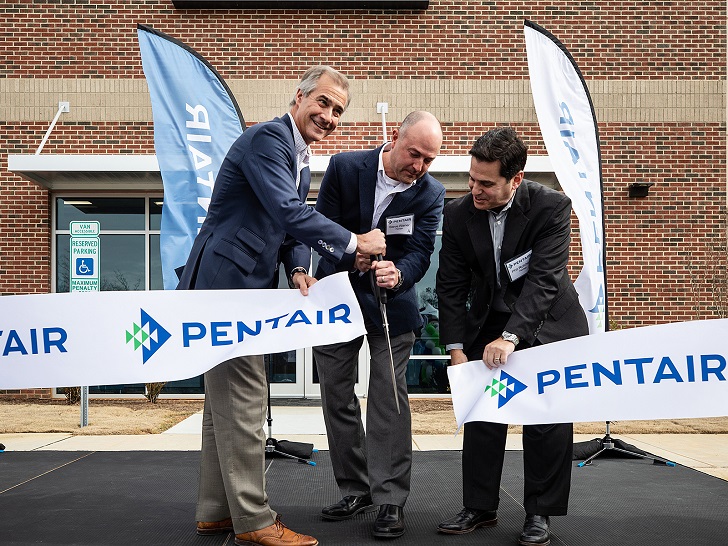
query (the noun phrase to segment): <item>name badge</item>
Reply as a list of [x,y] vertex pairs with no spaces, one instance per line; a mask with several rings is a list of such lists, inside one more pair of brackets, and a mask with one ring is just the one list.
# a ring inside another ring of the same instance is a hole
[[405,215],[389,217],[386,218],[386,235],[412,235],[414,223],[414,214],[408,214],[410,215]]
[[532,254],[532,250],[528,250],[528,251],[508,261],[505,265],[509,278],[511,282],[515,281],[526,275],[529,269],[530,258]]

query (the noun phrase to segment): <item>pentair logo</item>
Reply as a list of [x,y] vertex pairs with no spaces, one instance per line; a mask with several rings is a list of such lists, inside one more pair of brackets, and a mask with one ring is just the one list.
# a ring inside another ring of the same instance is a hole
[[484,392],[492,397],[499,396],[498,404],[498,408],[502,407],[513,397],[527,388],[528,387],[502,370],[500,370],[500,379],[493,378],[492,383],[486,386]]
[[172,335],[167,331],[148,314],[141,308],[141,326],[134,323],[132,332],[126,330],[126,341],[127,345],[133,339],[135,352],[141,346],[144,365],[155,353]]

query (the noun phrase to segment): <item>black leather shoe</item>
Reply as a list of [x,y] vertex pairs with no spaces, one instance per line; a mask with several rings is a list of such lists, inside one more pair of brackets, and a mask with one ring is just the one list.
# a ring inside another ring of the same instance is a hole
[[341,501],[326,507],[322,509],[322,518],[330,520],[344,520],[352,518],[360,513],[373,511],[377,508],[372,503],[371,494],[361,496],[349,495],[344,497]]
[[373,526],[373,536],[379,538],[395,538],[403,535],[405,531],[403,508],[395,505],[383,504],[380,508],[379,512]]
[[471,532],[480,527],[485,527],[497,525],[497,515],[496,511],[473,510],[465,508],[459,513],[453,517],[440,523],[437,528],[438,532],[449,534],[465,534]]
[[544,516],[527,514],[522,533],[519,539],[519,545],[526,546],[546,546],[550,544],[550,535],[549,530],[550,520],[548,516]]

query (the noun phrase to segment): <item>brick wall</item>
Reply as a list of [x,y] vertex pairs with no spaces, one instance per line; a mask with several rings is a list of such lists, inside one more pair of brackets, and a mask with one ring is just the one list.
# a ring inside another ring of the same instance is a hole
[[[547,28],[566,45],[589,82],[629,82],[674,80],[677,87],[703,82],[726,82],[726,6],[724,0],[685,1],[499,1],[455,2],[432,0],[427,11],[224,11],[175,10],[170,0],[95,3],[87,0],[7,2],[0,4],[0,83],[58,79],[143,80],[135,24],[147,24],[181,40],[201,53],[228,80],[296,80],[306,66],[322,63],[334,65],[356,81],[386,81],[394,89],[397,81],[475,80],[511,82],[528,78],[522,22],[525,17]],[[599,125],[603,158],[607,261],[610,319],[624,327],[712,317],[725,313],[726,229],[726,151],[724,90],[714,114],[682,107],[680,122],[666,121],[659,116],[671,106],[668,92],[646,104],[637,86],[624,94],[622,103],[657,112],[646,121],[618,118],[619,95],[603,107]],[[0,100],[0,294],[43,293],[50,291],[50,192],[7,171],[7,154],[33,154],[53,116],[38,118],[17,107],[10,116]],[[42,153],[83,154],[153,154],[151,117],[121,121],[100,115],[90,121],[60,120]],[[372,147],[381,140],[381,122],[347,114],[335,135],[315,147],[319,154]],[[437,101],[445,111],[443,155],[464,154],[474,139],[503,119],[475,119],[465,122],[447,114],[448,96]],[[535,155],[546,155],[534,114],[527,120],[512,121]],[[629,199],[626,185],[637,181],[655,183],[646,199]],[[511,97],[494,92],[487,100],[505,109]],[[579,250],[574,245],[573,275],[579,269]],[[263,120],[245,118],[248,124]]]
[[136,38],[136,23],[143,23],[179,38],[205,56],[227,78],[297,78],[302,66],[322,63],[336,65],[354,78],[528,78],[521,26],[525,17],[558,35],[578,61],[582,72],[605,78],[649,78],[682,77],[706,79],[725,76],[725,47],[715,47],[725,43],[725,1],[707,0],[702,2],[613,0],[555,1],[431,1],[426,11],[222,10],[174,10],[171,0],[127,2],[37,1],[29,2],[5,2],[0,9],[0,23],[6,31],[0,37],[6,77],[53,77],[57,75],[95,77],[142,77]]
[[[716,317],[718,303],[715,282],[726,284],[726,252],[725,241],[726,219],[725,125],[668,124],[644,127],[610,125],[601,128],[604,173],[608,280],[611,318],[625,327]],[[627,184],[634,181],[654,182],[646,199],[627,198]]]
[[25,399],[49,399],[53,397],[51,389],[30,389],[14,390],[0,389],[0,398]]

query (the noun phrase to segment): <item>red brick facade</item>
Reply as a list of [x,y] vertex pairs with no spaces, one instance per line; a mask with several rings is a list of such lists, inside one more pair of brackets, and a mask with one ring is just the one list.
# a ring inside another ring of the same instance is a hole
[[725,2],[708,0],[702,2],[614,0],[553,1],[476,1],[458,2],[431,0],[426,11],[222,10],[175,10],[170,0],[146,0],[134,2],[91,2],[87,0],[60,0],[35,2],[4,2],[0,10],[0,22],[5,30],[0,38],[6,77],[143,77],[136,38],[136,23],[146,24],[180,39],[199,52],[227,78],[298,78],[302,67],[320,63],[335,65],[352,78],[442,78],[459,79],[528,78],[522,27],[524,17],[540,24],[562,40],[576,59],[583,73],[595,78],[637,79],[674,78],[709,79],[725,77]]
[[[146,0],[98,3],[85,0],[26,1],[0,4],[0,79],[95,78],[143,79],[135,24],[144,23],[181,40],[201,54],[227,79],[295,79],[311,64],[332,64],[353,79],[422,80],[526,80],[528,75],[522,25],[525,17],[548,29],[567,46],[587,80],[631,80],[726,81],[726,7],[725,0],[681,1],[433,1],[425,12],[365,11],[176,10],[170,0]],[[609,309],[611,320],[624,327],[715,317],[725,311],[726,257],[726,126],[724,117],[712,121],[654,122],[599,122],[603,167]],[[50,236],[50,192],[7,171],[7,155],[34,153],[49,123],[0,117],[0,294],[46,293],[51,289]],[[152,122],[64,122],[62,117],[42,153],[56,154],[154,154]],[[323,154],[372,146],[380,140],[381,124],[344,121],[335,134],[316,149]],[[444,155],[464,154],[474,139],[496,122],[445,122]],[[514,123],[534,154],[546,155],[537,123]],[[635,181],[655,183],[646,199],[628,199],[627,185]]]

